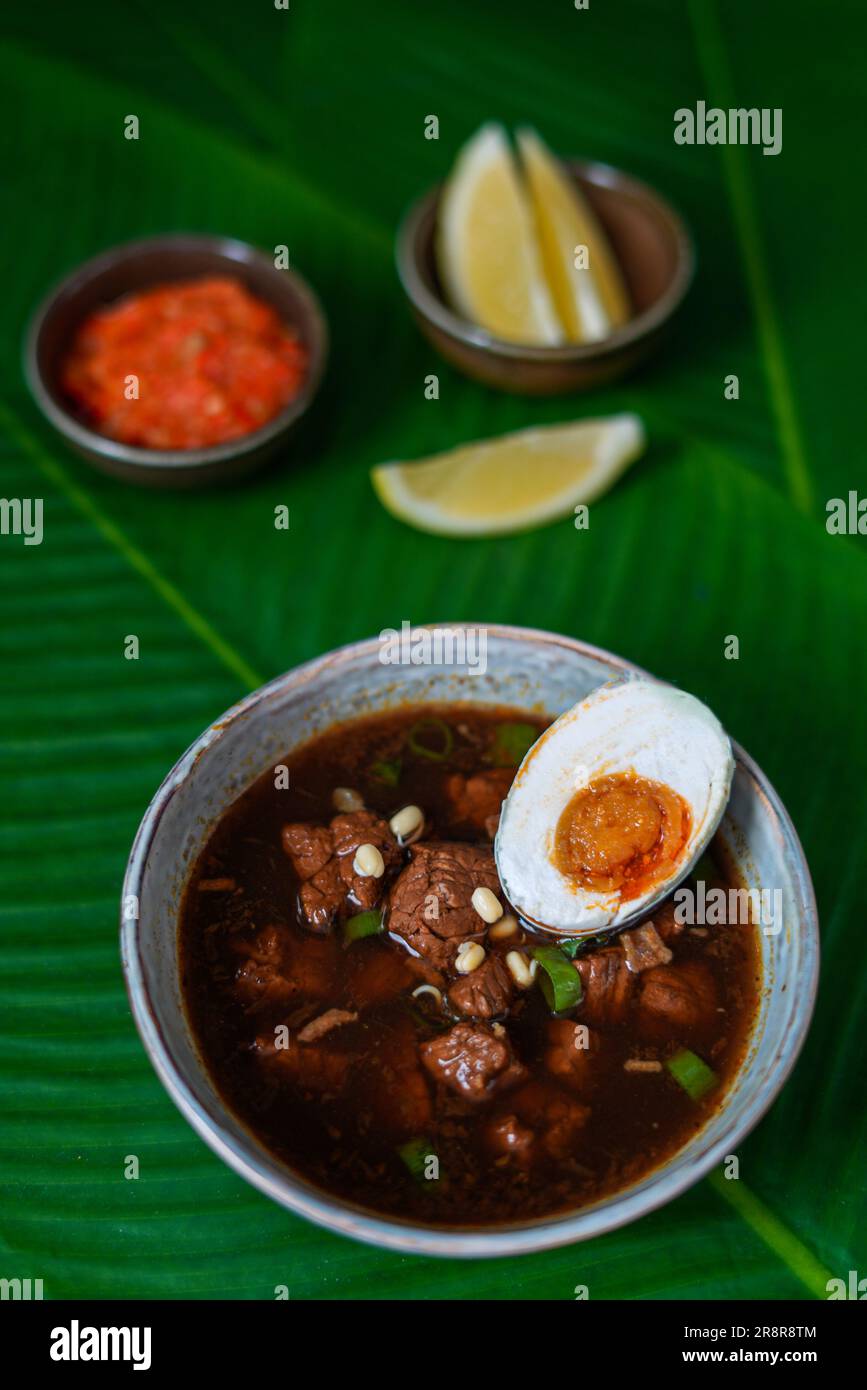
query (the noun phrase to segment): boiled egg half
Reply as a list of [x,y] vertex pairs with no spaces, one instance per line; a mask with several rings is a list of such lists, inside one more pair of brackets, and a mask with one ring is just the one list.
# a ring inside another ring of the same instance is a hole
[[531,923],[571,935],[586,935],[620,927],[647,913],[688,875],[714,835],[729,799],[734,763],[729,739],[715,715],[698,699],[673,687],[644,678],[625,678],[597,689],[555,721],[527,752],[503,806],[495,842],[496,867],[506,896],[519,914]]

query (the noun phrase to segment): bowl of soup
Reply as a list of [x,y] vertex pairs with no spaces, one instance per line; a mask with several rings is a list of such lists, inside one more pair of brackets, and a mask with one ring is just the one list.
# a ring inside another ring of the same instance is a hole
[[554,935],[514,912],[498,878],[493,845],[503,802],[526,752],[557,717],[604,683],[644,673],[620,658],[566,637],[519,628],[458,625],[382,636],[337,650],[279,677],[214,721],[171,771],[144,816],[131,853],[122,895],[122,957],[133,1013],[154,1069],[192,1127],[241,1176],[278,1202],[316,1223],[351,1237],[407,1252],[464,1257],[514,1254],[586,1239],[621,1225],[671,1200],[722,1162],[768,1109],[793,1066],[810,1021],[818,973],[818,928],[810,875],[790,819],[764,774],[737,744],[729,805],[705,856],[680,888],[627,930],[576,939]]

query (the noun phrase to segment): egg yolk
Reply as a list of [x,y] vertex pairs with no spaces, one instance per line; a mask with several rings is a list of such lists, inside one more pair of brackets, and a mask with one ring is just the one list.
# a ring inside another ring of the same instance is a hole
[[671,787],[630,773],[599,777],[577,792],[562,811],[555,832],[553,862],[560,872],[583,887],[605,891],[619,890],[623,900],[638,896],[658,880],[668,876],[690,834],[690,814],[688,804]]

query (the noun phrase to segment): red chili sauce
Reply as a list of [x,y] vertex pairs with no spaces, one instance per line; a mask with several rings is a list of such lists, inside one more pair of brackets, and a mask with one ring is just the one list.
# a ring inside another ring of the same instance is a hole
[[133,293],[89,316],[78,329],[61,371],[62,386],[88,424],[105,435],[131,445],[159,449],[190,449],[216,445],[248,434],[266,424],[298,394],[307,372],[308,351],[272,308],[231,278],[214,277],[172,283]]

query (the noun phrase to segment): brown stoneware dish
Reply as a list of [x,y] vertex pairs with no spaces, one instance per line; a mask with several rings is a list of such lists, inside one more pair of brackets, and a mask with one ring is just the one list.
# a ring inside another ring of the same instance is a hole
[[501,341],[453,312],[445,301],[435,265],[435,235],[440,188],[433,189],[410,208],[399,230],[396,248],[398,274],[420,329],[437,350],[459,370],[485,383],[513,393],[540,395],[586,391],[623,375],[651,353],[689,288],[695,264],[691,238],[680,216],[660,194],[629,175],[604,164],[568,160],[566,164],[609,236],[625,277],[635,311],[631,321],[601,342],[550,347],[527,346]]
[[[50,291],[31,319],[24,346],[24,373],[37,406],[66,442],[102,471],[134,483],[157,487],[185,488],[225,481],[247,474],[273,457],[312,402],[323,372],[327,353],[327,328],[317,297],[298,273],[276,269],[272,259],[243,241],[214,236],[181,234],[150,238],[114,247],[78,267]],[[308,353],[308,372],[298,394],[264,426],[244,436],[204,448],[160,449],[131,446],[97,432],[78,418],[59,385],[60,367],[76,329],[91,313],[130,293],[156,285],[211,276],[231,276],[252,294],[272,306],[297,335]]]

